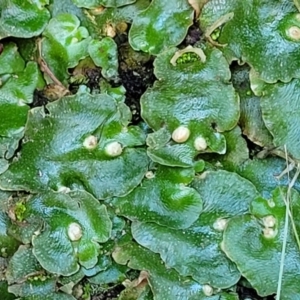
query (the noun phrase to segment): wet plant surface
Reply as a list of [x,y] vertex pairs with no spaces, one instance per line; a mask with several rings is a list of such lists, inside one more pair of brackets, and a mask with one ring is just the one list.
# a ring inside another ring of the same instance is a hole
[[176,0],[76,0],[22,1],[0,1],[0,295],[0,299],[45,300],[292,300],[300,299],[300,247],[298,211],[300,207],[300,80],[300,5],[298,0],[260,1],[240,0],[208,1]]

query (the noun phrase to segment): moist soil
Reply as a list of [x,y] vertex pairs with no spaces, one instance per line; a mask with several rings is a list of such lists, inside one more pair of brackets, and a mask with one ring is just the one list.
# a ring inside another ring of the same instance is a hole
[[91,298],[91,300],[114,300],[118,299],[119,296],[122,290],[124,290],[124,289],[123,285],[118,285],[114,287],[113,288],[106,291],[105,292],[94,295]]

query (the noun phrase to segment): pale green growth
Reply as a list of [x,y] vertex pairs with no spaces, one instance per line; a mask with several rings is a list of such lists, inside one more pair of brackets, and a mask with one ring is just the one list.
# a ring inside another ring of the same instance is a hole
[[219,46],[223,47],[227,45],[222,45],[214,41],[211,35],[213,34],[215,30],[219,29],[219,27],[223,25],[233,19],[234,15],[233,11],[229,13],[224,15],[214,22],[211,26],[206,29],[205,36],[208,41],[213,45],[215,46]]
[[97,143],[98,141],[97,137],[96,137],[92,135],[89,136],[84,140],[83,145],[86,149],[91,150],[95,149],[97,147]]
[[275,230],[272,228],[264,228],[263,230],[263,234],[265,238],[271,239],[275,238],[277,234],[277,230]]
[[174,130],[172,134],[172,138],[175,142],[179,143],[183,143],[187,141],[190,135],[190,131],[187,127],[183,126],[180,126]]
[[275,202],[271,199],[270,199],[267,201],[269,206],[270,207],[272,208],[275,207]]
[[286,32],[287,36],[291,38],[291,39],[295,41],[299,41],[300,39],[300,28],[297,26],[292,26],[286,30]]
[[19,221],[23,221],[24,217],[24,213],[26,212],[26,207],[23,201],[19,202],[17,202],[15,206],[14,212],[15,212],[16,219]]
[[202,49],[198,48],[194,48],[190,45],[185,48],[177,51],[176,51],[173,57],[171,58],[170,63],[174,66],[176,66],[177,62],[177,61],[183,54],[192,52],[198,55],[201,61],[201,62],[205,63],[206,59],[206,57]]
[[98,7],[93,9],[88,10],[92,13],[91,14],[95,15],[99,15],[104,12],[105,7],[101,6]]
[[194,144],[194,146],[197,151],[202,151],[206,149],[207,147],[207,143],[205,139],[201,136],[199,136],[195,139]]
[[228,220],[226,219],[219,218],[221,219],[218,219],[214,222],[213,227],[215,230],[220,231],[224,231],[228,222]]
[[271,215],[267,216],[263,218],[263,223],[266,228],[272,228],[276,225],[276,221],[275,217],[274,217]]
[[107,145],[106,145],[105,149],[105,153],[109,156],[111,157],[115,157],[121,155],[123,150],[121,144],[115,141],[116,142],[112,142]]
[[203,285],[202,290],[203,288],[203,292],[207,297],[208,295],[208,297],[213,295],[213,288],[209,285],[205,284],[207,285]]
[[[300,10],[300,1],[299,0],[295,0],[293,1],[298,10],[299,12]],[[298,13],[297,17],[299,15]]]
[[75,37],[73,37],[71,41],[71,44],[74,44],[79,42],[79,40]]
[[19,99],[18,102],[18,106],[26,106],[26,103],[22,100]]
[[81,239],[82,235],[82,230],[81,226],[77,223],[74,222],[74,223],[69,224],[67,234],[68,232],[68,236],[71,241],[77,241]]
[[212,40],[216,41],[219,37],[221,32],[220,29],[216,29],[211,35]]
[[57,191],[61,193],[69,193],[71,191],[70,188],[69,188],[65,186],[60,186]]
[[37,236],[41,234],[41,230],[39,229],[35,231],[34,230],[34,235]]
[[3,258],[4,258],[8,257],[7,248],[1,248],[1,253],[0,253]]
[[151,179],[155,177],[155,175],[152,171],[148,171],[145,175],[145,176],[147,179]]

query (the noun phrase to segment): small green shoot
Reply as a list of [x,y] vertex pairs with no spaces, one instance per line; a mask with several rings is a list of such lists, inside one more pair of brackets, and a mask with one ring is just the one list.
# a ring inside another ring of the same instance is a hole
[[15,206],[15,215],[17,220],[22,222],[24,219],[24,214],[26,211],[26,207],[23,201],[19,202],[17,202]]

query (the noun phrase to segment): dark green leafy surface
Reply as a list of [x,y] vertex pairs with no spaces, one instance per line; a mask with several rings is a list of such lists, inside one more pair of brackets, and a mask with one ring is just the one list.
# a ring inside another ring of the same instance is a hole
[[11,159],[19,144],[19,140],[23,137],[25,125],[29,108],[26,104],[30,104],[32,101],[32,94],[36,88],[42,88],[44,85],[40,72],[36,63],[30,62],[25,66],[23,60],[17,51],[15,44],[9,43],[4,45],[4,52],[6,63],[2,65],[3,69],[2,70],[3,73],[12,73],[12,75],[6,78],[4,76],[2,85],[0,89],[0,117],[1,121],[0,126],[0,173],[7,168],[7,162],[3,159]]
[[261,101],[264,100],[256,96],[251,90],[249,76],[249,67],[244,65],[245,66],[239,66],[233,71],[232,76],[233,85],[239,94],[241,107],[240,108],[241,112],[240,119],[240,126],[242,127],[243,133],[250,140],[254,143],[263,146],[272,146],[273,142],[273,139],[264,122],[261,110]]
[[3,257],[12,256],[18,247],[19,242],[13,238],[9,235],[7,233],[8,227],[10,226],[11,222],[7,215],[6,215],[4,211],[0,211],[0,241],[1,241],[0,245],[1,249],[5,249],[2,253]]
[[[151,128],[155,130],[156,134],[149,145],[148,154],[153,160],[163,164],[182,167],[186,166],[193,165],[195,156],[200,152],[196,150],[194,145],[195,140],[198,136],[203,137],[208,147],[201,152],[215,152],[223,154],[226,152],[226,142],[224,136],[220,133],[231,129],[237,124],[239,116],[239,99],[233,88],[229,83],[230,73],[227,62],[222,56],[221,51],[208,49],[205,53],[207,57],[205,64],[199,60],[191,63],[172,65],[170,61],[175,53],[176,49],[171,49],[159,55],[155,61],[155,74],[158,79],[155,83],[153,88],[148,89],[142,97],[141,102],[142,115]],[[180,125],[186,126],[191,132],[190,136],[186,142],[179,144],[168,140],[164,128],[169,132],[169,136]],[[178,82],[183,83],[178,86]]]
[[17,47],[15,43],[9,42],[11,43],[4,44],[3,51],[1,54],[0,59],[0,75],[17,73],[23,71],[23,70],[25,66],[25,62],[24,61],[18,52],[18,51]]
[[20,284],[16,284],[9,287],[9,291],[17,296],[23,297],[20,299],[31,300],[37,300],[42,298],[48,300],[76,300],[72,295],[68,295],[60,292],[56,292],[55,287],[56,287],[56,283],[54,279],[47,279],[45,280],[36,280],[31,282],[27,282]]
[[[146,224],[137,222],[133,223],[132,228],[133,237],[142,245],[159,254],[167,266],[175,268],[181,275],[185,276],[189,275],[199,282],[203,284],[207,283],[215,287],[222,288],[230,287],[238,281],[240,274],[233,264],[226,258],[219,247],[219,244],[222,238],[222,230],[219,230],[217,225],[220,220],[226,220],[235,215],[242,214],[248,211],[249,205],[257,193],[253,185],[235,174],[224,171],[217,172],[208,172],[203,174],[203,177],[195,180],[192,185],[199,193],[204,203],[203,211],[197,221],[188,229],[179,231],[165,227],[152,223]],[[226,279],[222,274],[227,273]],[[246,189],[248,194],[243,194]],[[227,193],[228,187],[231,187]]]
[[[103,243],[110,237],[111,225],[105,206],[99,205],[96,199],[86,192],[74,192],[69,194],[55,193],[44,194],[35,197],[29,200],[25,216],[34,216],[38,218],[42,218],[44,222],[44,229],[40,232],[36,232],[32,238],[33,252],[40,263],[46,270],[50,272],[67,276],[77,272],[79,267],[78,262],[86,268],[93,268],[97,262],[97,251],[99,247],[97,243]],[[78,224],[81,228],[82,232],[82,237],[77,241],[70,240],[69,236],[69,226],[74,223]]]
[[0,25],[0,39],[11,36],[16,37],[25,38],[29,38],[41,34],[50,18],[50,12],[43,6],[48,3],[43,0],[37,0],[33,2],[26,0],[1,0],[0,3],[1,10]]
[[224,49],[225,56],[231,61],[237,59],[246,62],[255,69],[263,80],[273,83],[279,80],[286,82],[290,81],[294,77],[299,78],[299,39],[290,38],[287,33],[288,29],[293,26],[299,27],[298,15],[294,6],[293,1],[287,1],[283,0],[277,1],[256,1],[214,0],[209,2],[204,7],[200,20],[202,28],[205,30],[223,16],[229,13],[234,13],[233,19],[229,21],[225,25],[218,40],[219,43],[228,45]]
[[[281,174],[286,167],[286,163],[284,159],[272,157],[269,157],[264,159],[260,159],[248,160],[237,169],[237,173],[252,182],[260,193],[265,197],[270,197],[272,191],[278,186],[286,186],[289,184],[290,178],[295,175],[295,170],[291,171],[288,176],[286,173],[285,175],[280,177]],[[300,191],[300,183],[298,179],[294,184],[294,188]]]
[[116,206],[119,213],[133,220],[137,220],[147,222],[152,222],[174,228],[188,228],[193,222],[197,220],[202,209],[202,200],[198,193],[193,189],[187,186],[192,180],[195,172],[191,169],[185,169],[171,168],[160,166],[157,170],[148,172],[140,187],[135,189],[130,195],[115,200],[112,205]]
[[31,274],[38,274],[41,270],[42,272],[42,268],[38,263],[38,262],[34,256],[31,249],[27,246],[20,246],[10,261],[7,269],[6,276],[7,280],[9,284],[13,283],[22,282],[26,277],[27,276]]
[[300,113],[299,101],[300,5],[299,0],[188,0],[33,0],[0,0],[0,298],[27,300],[92,300],[105,299],[138,300],[233,300],[241,299],[270,300],[276,300],[300,300],[299,280],[299,233]]
[[118,65],[117,46],[113,39],[106,37],[108,38],[104,38],[100,41],[93,40],[89,45],[88,51],[95,64],[96,65],[102,68],[102,73],[103,77],[109,80],[116,80],[118,76]]
[[[12,164],[8,172],[4,174],[1,180],[1,187],[5,189],[22,189],[34,191],[39,191],[51,188],[58,191],[61,187],[75,188],[84,188],[99,198],[106,198],[111,196],[124,195],[139,184],[146,172],[147,160],[145,150],[133,147],[143,145],[143,134],[137,127],[127,127],[130,114],[127,107],[122,103],[116,103],[111,97],[104,95],[92,96],[84,93],[76,96],[67,97],[63,100],[46,105],[50,114],[45,114],[43,107],[31,110],[26,128],[24,150],[22,157]],[[105,154],[104,147],[112,141],[119,141],[124,149],[120,156],[112,158]],[[99,140],[95,149],[86,149],[83,144],[86,138],[92,135]],[[120,175],[118,184],[109,178],[117,173]],[[46,153],[48,160],[43,160]]]
[[184,38],[187,32],[188,27],[192,24],[193,11],[186,1],[182,0],[176,0],[172,1],[164,0],[153,0],[147,9],[139,13],[133,21],[133,23],[129,33],[129,40],[133,49],[151,53],[156,55],[167,48],[173,46],[177,46]]
[[[260,295],[264,296],[272,294],[276,292],[281,257],[283,238],[284,240],[285,206],[284,199],[287,193],[287,188],[276,188],[272,194],[272,198],[268,199],[258,198],[252,203],[251,212],[253,216],[247,215],[233,218],[229,222],[224,234],[224,238],[222,247],[231,260],[236,262],[241,272],[257,290]],[[293,232],[292,226],[290,225],[287,238],[287,248],[285,254],[285,262],[281,299],[299,299],[300,292],[298,283],[299,279],[295,272],[299,267],[300,261],[299,248]],[[298,231],[299,221],[293,212],[298,211],[300,203],[299,194],[293,190],[291,194],[291,208],[297,232]],[[263,233],[266,229],[263,219],[269,216],[275,219],[275,225],[271,226],[274,231],[274,237],[270,237]]]
[[175,271],[172,269],[166,269],[159,259],[159,256],[139,246],[135,243],[131,243],[117,249],[113,254],[114,259],[120,264],[124,264],[128,263],[128,266],[134,269],[143,270],[147,270],[149,273],[149,283],[152,289],[156,299],[164,299],[169,300],[173,299],[210,300],[208,299],[216,300],[220,298],[220,295],[216,295],[211,297],[206,297],[203,292],[203,288],[200,284],[189,278],[185,280]]
[[260,100],[262,113],[262,116],[267,127],[273,136],[274,145],[284,149],[284,145],[291,156],[297,159],[300,159],[300,145],[298,127],[299,129],[300,113],[300,98],[299,94],[300,88],[300,80],[295,79],[287,84],[278,83],[271,85],[267,85],[263,87],[263,95]]

